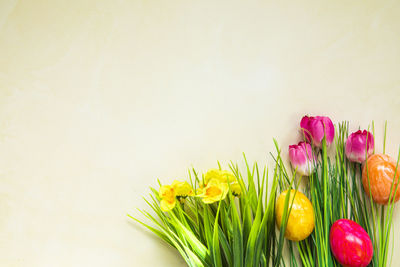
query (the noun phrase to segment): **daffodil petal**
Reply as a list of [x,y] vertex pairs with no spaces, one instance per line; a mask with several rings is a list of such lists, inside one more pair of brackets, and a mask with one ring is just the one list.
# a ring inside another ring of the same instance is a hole
[[176,202],[175,198],[172,202],[164,200],[163,198],[160,203],[160,207],[162,211],[167,212],[171,210],[175,207],[176,203]]
[[202,194],[199,196],[202,197],[202,201],[207,204],[222,200],[225,198],[228,192],[229,188],[227,183],[220,182],[218,179],[211,179],[207,185],[204,189]]

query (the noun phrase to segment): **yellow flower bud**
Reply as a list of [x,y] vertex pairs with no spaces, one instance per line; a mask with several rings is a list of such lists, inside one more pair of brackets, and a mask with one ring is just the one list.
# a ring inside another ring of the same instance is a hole
[[231,185],[230,183],[230,188],[231,190],[233,195],[239,197],[241,194],[241,188],[238,182],[237,181],[233,182]]

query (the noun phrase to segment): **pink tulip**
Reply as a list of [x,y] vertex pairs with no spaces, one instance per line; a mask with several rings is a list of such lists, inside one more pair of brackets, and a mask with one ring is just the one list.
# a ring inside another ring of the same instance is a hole
[[332,122],[328,117],[320,116],[312,117],[304,116],[300,122],[300,126],[302,129],[308,142],[314,142],[314,145],[320,148],[322,147],[322,141],[325,134],[326,138],[326,145],[329,146],[332,142],[334,138],[335,132],[334,126]]
[[312,150],[312,146],[310,144],[303,142],[301,142],[297,144],[299,145],[290,145],[289,148],[289,158],[291,163],[293,167],[297,169],[297,173],[302,174],[300,175],[308,176],[314,172],[316,165],[316,159],[314,154]]
[[363,163],[366,159],[366,148],[367,150],[367,157],[368,157],[373,154],[374,146],[374,139],[373,135],[369,132],[365,130],[364,131],[358,130],[358,131],[351,134],[348,138],[346,142],[346,145],[345,152],[348,159],[353,162]]

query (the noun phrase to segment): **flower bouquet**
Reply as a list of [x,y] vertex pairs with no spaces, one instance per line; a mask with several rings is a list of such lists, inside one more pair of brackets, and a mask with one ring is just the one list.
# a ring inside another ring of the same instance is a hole
[[400,198],[399,178],[400,180],[399,155],[396,161],[385,153],[385,136],[382,154],[375,153],[374,138],[374,122],[370,133],[369,129],[348,134],[348,122],[339,123],[335,127],[328,117],[312,117],[304,116],[299,124],[303,139],[299,144],[289,146],[290,167],[286,166],[278,143],[275,139],[276,154],[271,154],[274,160],[274,166],[271,170],[266,166],[260,167],[257,162],[250,165],[244,155],[244,170],[240,169],[238,164],[232,162],[224,169],[218,161],[218,167],[201,174],[194,169],[188,171],[188,181],[174,181],[169,185],[160,185],[159,189],[152,188],[149,198],[145,200],[152,209],[151,213],[145,210],[140,211],[150,222],[145,222],[130,216],[177,250],[189,266],[369,266],[389,266],[393,248],[392,223],[395,202]]

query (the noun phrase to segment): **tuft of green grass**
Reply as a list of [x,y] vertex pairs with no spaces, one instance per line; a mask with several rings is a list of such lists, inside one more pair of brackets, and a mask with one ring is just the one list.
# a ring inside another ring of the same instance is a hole
[[[244,154],[245,171],[240,170],[238,164],[230,163],[229,168],[235,176],[242,190],[241,196],[237,199],[230,191],[225,199],[212,204],[204,204],[200,198],[188,196],[183,204],[179,204],[169,212],[164,212],[160,210],[158,191],[153,188],[149,197],[145,200],[151,209],[152,214],[144,210],[139,211],[149,220],[146,222],[142,221],[133,216],[129,216],[155,234],[162,240],[176,249],[189,266],[197,267],[202,266],[232,266],[236,267],[249,266],[279,266],[284,265],[282,254],[284,241],[283,235],[287,221],[283,220],[281,234],[277,236],[275,221],[275,205],[279,176],[284,175],[280,166],[275,166],[271,186],[269,183],[268,170],[267,166],[260,168],[257,162],[250,166]],[[188,175],[194,189],[202,182],[197,171],[193,168]],[[217,166],[221,169],[219,161]]]

